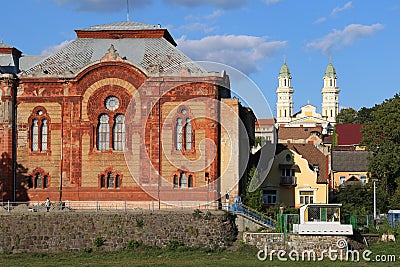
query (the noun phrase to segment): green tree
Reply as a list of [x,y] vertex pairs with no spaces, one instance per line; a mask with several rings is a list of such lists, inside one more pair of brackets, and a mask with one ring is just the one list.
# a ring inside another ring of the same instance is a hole
[[370,115],[372,120],[361,128],[363,135],[362,144],[366,146],[367,150],[371,152],[369,159],[369,170],[372,178],[377,180],[377,186],[381,189],[382,195],[377,195],[381,202],[388,204],[385,211],[391,206],[398,205],[392,201],[396,201],[398,199],[395,194],[400,182],[400,109],[400,95],[396,94],[392,99],[386,100],[382,103],[374,107]]
[[356,214],[372,214],[373,210],[373,191],[370,182],[367,186],[361,185],[348,185],[344,187],[339,188],[336,193],[334,202],[342,204],[342,212],[349,214],[355,213]]
[[336,121],[341,124],[354,124],[357,119],[358,113],[355,109],[351,108],[344,108],[343,110],[342,108],[336,117]]
[[252,167],[249,172],[248,179],[248,183],[246,190],[246,194],[244,200],[244,204],[255,210],[260,211],[264,210],[263,209],[262,192],[261,187],[258,187],[254,192],[250,192],[249,189],[250,181],[254,175],[254,177],[255,177],[259,175],[256,167]]

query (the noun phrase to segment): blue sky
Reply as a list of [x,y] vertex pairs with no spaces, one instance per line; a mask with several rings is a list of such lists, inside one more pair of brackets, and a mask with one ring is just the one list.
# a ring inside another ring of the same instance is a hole
[[[394,0],[371,1],[359,0],[348,1],[318,0],[214,0],[129,0],[129,20],[155,25],[160,24],[168,29],[177,42],[179,48],[194,60],[207,60],[229,65],[249,76],[262,91],[275,115],[277,77],[285,56],[293,78],[295,112],[309,102],[321,109],[321,90],[323,83],[322,78],[331,56],[338,75],[338,85],[341,90],[339,98],[340,106],[353,108],[370,107],[381,102],[399,92],[400,78],[399,68],[400,60],[399,44],[400,38],[400,1]],[[2,1],[2,22],[0,37],[6,44],[14,46],[27,55],[48,54],[70,41],[76,38],[74,30],[96,25],[127,20],[126,0],[26,0],[10,1]]]

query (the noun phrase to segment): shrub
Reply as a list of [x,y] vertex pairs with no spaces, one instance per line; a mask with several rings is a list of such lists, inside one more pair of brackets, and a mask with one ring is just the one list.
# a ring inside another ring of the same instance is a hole
[[106,240],[102,237],[100,236],[101,237],[96,237],[94,240],[94,246],[98,248],[99,247],[103,246],[104,245]]
[[143,219],[139,218],[136,218],[136,227],[140,227],[138,228],[143,227],[144,222]]
[[169,250],[175,250],[180,247],[184,246],[183,242],[176,240],[171,240],[167,242],[166,248]]
[[131,249],[135,249],[142,245],[142,242],[140,241],[134,240],[130,240],[127,245],[127,248],[133,250]]

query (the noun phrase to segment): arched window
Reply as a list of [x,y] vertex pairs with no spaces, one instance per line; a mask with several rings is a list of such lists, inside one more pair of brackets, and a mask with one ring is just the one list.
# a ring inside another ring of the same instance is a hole
[[176,187],[174,188],[179,187],[178,175],[175,174],[173,177],[173,186]]
[[31,125],[30,126],[30,150],[33,152],[43,152],[49,150],[49,118],[47,114],[46,115],[46,110],[42,107],[36,107],[33,111],[29,120]]
[[120,188],[120,176],[118,173],[115,177],[115,188]]
[[183,187],[187,187],[187,180],[186,173],[184,172],[182,172],[180,176],[180,186]]
[[118,172],[116,172],[110,167],[111,168],[107,168],[104,172],[100,173],[98,177],[99,181],[100,188],[105,188],[112,189],[119,188],[121,187],[122,179],[122,174]]
[[48,188],[50,183],[49,178],[49,174],[43,171],[43,169],[38,168],[33,171],[33,172],[30,176],[27,183],[29,188],[38,189],[44,189]]
[[109,122],[108,124],[109,119],[108,115],[104,114],[101,114],[99,118],[98,133],[98,150],[108,150],[110,147],[110,129]]
[[40,172],[36,173],[35,177],[35,181],[34,186],[36,188],[42,188],[42,177],[40,173],[38,173]]
[[35,152],[39,151],[39,132],[38,121],[37,119],[33,119],[32,122],[32,151]]
[[191,151],[193,148],[193,136],[194,138],[192,119],[191,121],[190,115],[187,109],[183,108],[182,108],[178,114],[178,116],[176,119],[175,131],[174,136],[175,140],[175,149],[178,151]]
[[114,188],[114,176],[112,172],[108,172],[107,177],[107,187],[110,188]]
[[193,175],[189,175],[188,178],[188,187],[193,187]]
[[100,186],[101,188],[105,188],[106,187],[106,183],[105,176],[103,173],[100,177]]
[[41,132],[41,150],[46,152],[47,148],[48,132],[47,119],[42,119]]
[[46,175],[44,175],[43,180],[43,188],[48,188],[48,176]]
[[189,118],[186,118],[185,133],[185,149],[188,151],[192,149],[192,126]]
[[124,121],[125,119],[124,115],[120,114],[119,114],[115,117],[114,121],[113,134],[113,144],[114,150],[124,150],[125,146],[125,125]]
[[177,118],[176,127],[176,150],[180,151],[182,150],[183,136],[183,131],[182,120],[181,118]]

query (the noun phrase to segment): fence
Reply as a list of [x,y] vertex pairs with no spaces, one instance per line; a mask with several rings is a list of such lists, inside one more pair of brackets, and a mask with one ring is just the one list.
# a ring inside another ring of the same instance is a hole
[[[203,210],[208,210],[227,209],[226,204],[225,203],[215,202],[206,203],[202,202],[171,202],[167,203],[155,201],[142,201],[144,202],[136,201],[65,201],[61,202],[52,202],[49,211],[54,212],[84,211],[101,212],[124,211],[131,211],[146,210],[150,211],[161,210],[192,210],[196,209]],[[1,202],[0,211],[5,212],[43,212],[47,211],[45,204],[45,202],[12,202],[8,201],[6,202]]]

